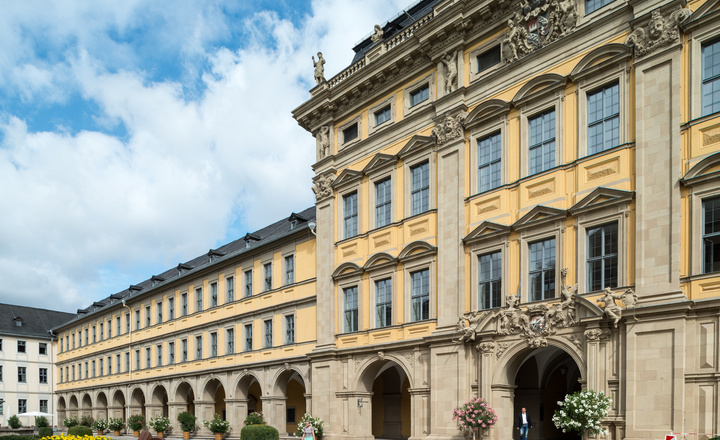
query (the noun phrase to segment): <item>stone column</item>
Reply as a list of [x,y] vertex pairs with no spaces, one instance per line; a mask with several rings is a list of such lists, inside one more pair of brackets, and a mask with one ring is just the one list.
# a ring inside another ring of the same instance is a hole
[[335,210],[335,201],[331,186],[334,176],[330,174],[324,174],[316,177],[313,189],[316,193],[316,231],[317,285],[317,344],[313,351],[320,351],[335,348],[334,341],[334,286],[332,276],[335,266],[334,256]]
[[415,389],[410,389],[409,391],[411,398],[411,437],[407,440],[418,440],[427,437],[430,433],[430,414],[431,408],[430,404],[431,396],[429,388],[419,388]]
[[197,434],[203,436],[211,436],[214,434],[203,426],[203,420],[212,420],[214,413],[214,409],[215,401],[207,401],[195,400],[195,413],[198,418],[198,427]]
[[185,402],[174,402],[168,402],[168,416],[170,420],[173,434],[179,433],[183,432],[177,419],[178,415],[186,410],[187,406]]
[[491,438],[495,440],[508,438],[508,434],[514,431],[514,395],[515,385],[499,384],[491,384],[492,396],[491,405],[496,412],[498,417],[498,421],[491,433]]
[[287,398],[283,396],[269,396],[261,398],[263,406],[263,410],[267,424],[276,428],[283,437],[286,433],[286,402]]
[[[304,395],[306,407],[305,405],[305,412],[311,415],[313,414],[312,409],[312,394],[306,393]],[[305,414],[298,414],[298,421],[303,415]]]

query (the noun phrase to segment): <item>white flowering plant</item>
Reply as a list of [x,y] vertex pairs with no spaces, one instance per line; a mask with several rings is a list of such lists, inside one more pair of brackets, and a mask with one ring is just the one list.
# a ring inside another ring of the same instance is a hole
[[471,431],[474,433],[476,428],[482,428],[484,429],[492,427],[497,422],[498,418],[494,410],[481,398],[476,398],[470,400],[459,407],[453,409],[453,418],[457,423],[458,429],[462,431]]
[[584,390],[576,393],[566,395],[564,401],[557,402],[560,407],[553,415],[552,420],[556,427],[564,432],[572,431],[582,434],[586,431],[589,433],[607,435],[606,431],[601,424],[602,420],[608,415],[610,404],[612,400],[601,391],[597,392],[590,390]]

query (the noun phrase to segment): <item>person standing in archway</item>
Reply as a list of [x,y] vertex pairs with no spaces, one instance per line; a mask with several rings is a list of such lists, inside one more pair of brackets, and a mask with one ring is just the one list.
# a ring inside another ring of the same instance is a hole
[[309,420],[307,420],[304,427],[303,428],[303,440],[316,440],[316,437],[314,428],[311,424]]
[[528,431],[533,425],[532,420],[529,413],[526,412],[526,408],[523,407],[518,415],[516,422],[516,428],[520,433],[520,440],[527,440]]

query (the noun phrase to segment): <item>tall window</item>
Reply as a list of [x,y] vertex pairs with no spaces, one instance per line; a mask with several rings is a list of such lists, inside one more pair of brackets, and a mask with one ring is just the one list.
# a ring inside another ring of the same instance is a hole
[[295,341],[295,315],[285,315],[285,344],[293,344]]
[[210,333],[210,356],[213,357],[217,357],[218,352],[217,347],[218,340],[217,336],[217,332],[214,332]]
[[346,288],[343,289],[344,303],[344,332],[353,332],[358,331],[358,290],[357,286]]
[[169,297],[168,300],[168,310],[169,320],[173,320],[174,318],[174,297]]
[[88,345],[89,343],[89,329],[87,328],[84,329],[85,335],[85,345]]
[[375,227],[381,227],[391,223],[391,179],[388,178],[375,183],[375,188],[376,222]]
[[127,312],[125,315],[126,329],[126,333],[130,333],[131,329],[131,323],[130,316],[130,312]]
[[273,325],[272,320],[265,320],[264,323],[265,335],[264,348],[268,348],[273,346]]
[[201,353],[203,352],[202,345],[202,337],[203,336],[200,335],[196,336],[196,358],[197,360],[202,359],[203,354]]
[[183,293],[182,292],[181,297],[182,316],[187,316],[188,312],[188,295],[187,293]]
[[538,116],[529,119],[529,174],[535,174],[549,169],[555,166],[555,111],[551,110]]
[[187,362],[188,360],[188,343],[187,339],[183,339],[181,340],[182,354],[182,362]]
[[388,105],[387,106],[375,112],[374,111],[375,122],[375,126],[381,125],[383,123],[391,119],[391,107],[392,106]]
[[48,369],[46,368],[39,368],[39,383],[46,384],[48,383]]
[[344,238],[349,238],[358,234],[358,215],[357,196],[357,192],[354,192],[343,197]]
[[555,250],[556,240],[554,238],[529,244],[529,296],[531,301],[535,301],[547,299],[555,297]]
[[108,356],[107,359],[107,365],[108,375],[112,375],[112,356]]
[[104,374],[104,360],[105,359],[101,358],[99,360],[99,371],[98,375],[102,377]]
[[478,309],[489,309],[501,306],[501,284],[502,264],[501,251],[483,255],[478,257],[479,274],[478,305]]
[[39,411],[44,413],[48,413],[48,400],[42,399],[40,400],[39,401]]
[[157,367],[159,367],[163,365],[163,355],[162,344],[157,344],[156,348],[157,362]]
[[163,305],[162,301],[158,301],[156,304],[157,312],[157,323],[159,324],[163,322]]
[[285,258],[285,268],[286,284],[293,284],[295,279],[294,275],[295,271],[294,256],[290,255]]
[[26,353],[26,341],[20,340],[18,341],[17,342],[17,352],[20,353]]
[[99,324],[99,339],[101,342],[104,338],[104,324],[105,323],[101,322]]
[[421,87],[411,92],[410,93],[410,107],[417,105],[429,99],[429,84],[426,84]]
[[597,10],[610,3],[613,0],[585,0],[585,14],[589,14]]
[[125,372],[129,372],[130,370],[130,353],[128,352],[129,353],[125,353]]
[[410,169],[411,175],[411,215],[419,214],[429,210],[429,163],[425,162]]
[[430,292],[429,269],[424,269],[410,274],[411,280],[411,321],[419,321],[429,319],[430,303]]
[[499,132],[482,138],[478,140],[478,192],[483,192],[500,186],[501,182],[501,136]]
[[703,45],[702,50],[702,115],[705,116],[720,111],[720,39],[711,43]]
[[116,354],[116,369],[117,373],[120,373],[121,371],[121,356],[120,354]]
[[38,350],[40,355],[47,355],[47,343],[39,343],[39,348]]
[[[64,378],[64,372],[62,368],[59,368],[60,377],[59,378],[59,382],[62,383]],[[0,382],[2,382],[2,366],[0,366]]]
[[268,291],[272,289],[272,263],[266,263],[264,266],[264,291]]
[[226,330],[227,350],[226,354],[233,354],[234,352],[234,330],[233,328],[229,328]]
[[149,305],[145,307],[146,317],[146,327],[150,327],[151,325],[151,306]]
[[92,327],[92,341],[94,344],[97,340],[96,327],[94,324]]
[[136,370],[140,370],[141,366],[140,351],[141,350],[135,350],[135,358],[136,356],[135,368]]
[[112,338],[112,321],[113,320],[109,319],[107,321],[107,327],[108,339]]
[[121,334],[121,317],[119,314],[116,318],[116,332],[118,336]]
[[18,399],[18,413],[23,413],[27,412],[27,399]]
[[234,300],[234,277],[227,277],[226,280],[226,284],[227,302],[233,302]]
[[175,343],[173,342],[169,342],[168,345],[168,363],[171,365],[175,363]]
[[703,273],[711,273],[720,271],[720,197],[703,201]]
[[146,368],[151,368],[151,349],[152,348],[148,347],[146,349]]
[[196,288],[196,312],[198,312],[202,311],[203,305],[203,296],[202,287],[198,287],[200,288]]
[[380,280],[375,282],[376,296],[376,327],[379,328],[388,326],[392,324],[392,289],[391,278]]
[[588,239],[587,246],[588,252],[587,266],[588,282],[588,291],[598,291],[606,287],[617,287],[618,283],[618,223],[611,223],[606,225],[593,228],[587,231]]
[[587,140],[588,144],[588,154],[594,154],[614,147],[619,144],[619,85],[615,83],[587,95],[588,124]]
[[216,307],[218,304],[218,287],[216,282],[214,282],[210,284],[211,303],[211,307]]
[[247,324],[244,326],[245,330],[245,351],[252,351],[253,349],[253,325],[251,324]]
[[245,282],[245,297],[247,297],[252,296],[253,290],[253,283],[252,270],[248,270],[244,272]]

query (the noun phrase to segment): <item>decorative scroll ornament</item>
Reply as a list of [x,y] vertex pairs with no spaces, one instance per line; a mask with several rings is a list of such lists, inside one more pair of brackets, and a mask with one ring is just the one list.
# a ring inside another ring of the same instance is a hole
[[329,155],[330,146],[329,131],[330,130],[328,126],[322,126],[316,135],[316,139],[318,154],[318,158],[321,159]]
[[615,302],[616,299],[621,300],[625,308],[633,308],[639,299],[632,289],[627,289],[623,294],[614,294],[609,286],[603,290],[603,296],[595,301],[598,303],[603,303],[604,313],[612,322],[614,328],[616,328],[618,323],[622,316],[622,310]]
[[643,56],[651,53],[657,49],[671,45],[680,41],[679,24],[688,18],[691,13],[690,9],[679,9],[670,13],[668,17],[663,17],[659,10],[652,11],[651,18],[645,27],[639,27],[632,32],[626,39],[625,44],[634,47],[635,56]]
[[594,328],[596,329],[590,329],[585,332],[585,337],[588,341],[595,342],[608,339],[611,333],[609,329],[600,329]]
[[509,348],[510,344],[508,343],[500,343],[499,342],[498,347],[496,354],[497,358],[500,358],[505,351]]
[[483,342],[479,344],[478,344],[476,348],[483,353],[489,354],[490,352],[491,354],[495,347],[495,345],[493,342]]
[[520,5],[521,11],[516,13],[508,22],[509,32],[503,44],[503,59],[506,63],[510,63],[564,36],[574,29],[578,17],[573,0],[526,0]]
[[332,186],[331,186],[334,179],[328,175],[322,175],[317,178],[314,185],[312,189],[316,197],[316,201],[319,201],[329,197],[333,194]]
[[432,130],[432,134],[435,138],[438,146],[442,146],[452,140],[463,137],[464,132],[463,123],[468,114],[464,113],[461,113],[454,116],[447,115],[441,124],[436,125]]
[[456,327],[457,331],[461,333],[457,340],[453,342],[460,343],[474,341],[476,336],[476,331],[479,321],[486,315],[476,311],[467,313],[459,317]]

